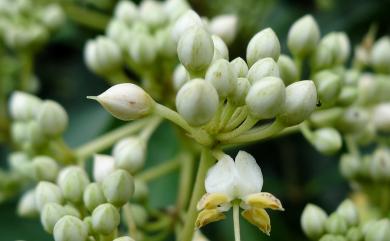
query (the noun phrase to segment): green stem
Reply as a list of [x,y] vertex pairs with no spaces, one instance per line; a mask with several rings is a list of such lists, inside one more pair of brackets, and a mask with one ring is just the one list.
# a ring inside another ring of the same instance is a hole
[[240,241],[240,231],[239,214],[239,206],[238,204],[234,204],[233,207],[233,215],[234,231],[235,241]]
[[123,208],[123,214],[126,221],[127,225],[128,232],[131,237],[137,237],[137,228],[132,214],[131,209],[130,203],[127,203]]
[[220,123],[218,128],[219,130],[224,128],[234,113],[235,109],[236,110],[235,106],[234,106],[228,101],[223,111]]
[[349,135],[345,137],[346,145],[349,153],[350,153],[356,156],[360,156],[359,148],[358,147],[353,137]]
[[33,54],[30,52],[22,52],[24,53],[20,53],[20,57],[22,65],[21,75],[19,88],[23,91],[28,91],[29,89],[29,82],[30,82],[33,71]]
[[204,193],[205,192],[204,187],[204,183],[207,172],[209,167],[213,164],[214,160],[211,153],[209,149],[203,148],[199,165],[195,182],[195,184],[192,195],[188,212],[186,214],[184,227],[178,239],[178,240],[183,241],[191,241],[194,233],[195,222],[197,215],[197,211],[196,207],[198,202]]
[[173,171],[178,169],[180,166],[180,158],[176,158],[172,160],[155,166],[149,169],[144,171],[137,175],[136,174],[136,178],[146,182],[153,180],[169,173]]
[[238,136],[251,128],[257,123],[258,119],[256,119],[249,115],[241,125],[237,128],[232,131],[225,133],[223,133],[217,136],[217,139],[221,141],[229,140]]
[[88,9],[76,5],[76,4],[69,2],[61,2],[61,4],[65,12],[68,16],[70,18],[74,21],[85,26],[100,30],[105,30],[107,25],[110,20],[110,17]]
[[179,183],[179,187],[177,200],[176,205],[177,212],[180,212],[187,207],[189,198],[190,196],[191,183],[193,176],[194,158],[191,154],[187,153],[183,153],[179,158],[181,159],[181,167]]
[[[231,120],[226,126],[224,129],[224,130],[229,131],[235,128],[243,122],[247,116],[248,113],[246,108],[244,107],[242,107],[243,109],[238,110],[238,108],[231,118]],[[236,114],[237,113],[239,114]]]
[[144,230],[150,232],[154,232],[164,230],[168,228],[171,224],[172,223],[172,219],[168,216],[163,216],[157,221],[153,221],[155,222],[145,224],[143,227]]
[[314,139],[314,135],[312,131],[310,129],[309,125],[307,121],[303,121],[305,122],[301,123],[300,128],[301,132],[306,139],[311,143],[313,143]]

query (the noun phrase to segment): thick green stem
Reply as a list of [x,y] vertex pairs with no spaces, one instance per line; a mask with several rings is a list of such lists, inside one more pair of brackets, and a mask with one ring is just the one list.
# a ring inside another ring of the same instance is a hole
[[153,180],[173,171],[178,169],[180,166],[180,159],[176,158],[172,160],[167,162],[164,162],[147,170],[140,173],[141,174],[136,175],[136,178],[146,182]]

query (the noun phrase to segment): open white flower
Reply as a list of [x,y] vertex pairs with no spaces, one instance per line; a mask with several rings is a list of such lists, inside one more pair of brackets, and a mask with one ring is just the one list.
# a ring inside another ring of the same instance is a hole
[[209,169],[205,182],[205,188],[207,193],[200,200],[197,207],[200,212],[196,222],[196,227],[199,228],[211,222],[218,221],[225,218],[224,212],[228,211],[233,206],[240,207],[243,209],[242,216],[269,236],[271,230],[270,219],[265,209],[268,208],[282,211],[284,210],[279,200],[271,194],[266,192],[261,192],[263,184],[263,178],[261,170],[253,156],[246,152],[241,151],[236,155],[235,162],[229,155],[224,155],[214,166]]

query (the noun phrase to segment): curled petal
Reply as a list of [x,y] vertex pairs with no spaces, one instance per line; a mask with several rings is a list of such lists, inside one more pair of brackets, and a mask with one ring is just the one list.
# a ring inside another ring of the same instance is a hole
[[252,209],[245,210],[242,212],[242,216],[252,224],[259,228],[261,231],[268,235],[270,235],[271,227],[270,220],[269,216],[265,210],[260,208],[250,208]]
[[236,194],[239,198],[243,198],[245,196],[253,193],[257,193],[261,191],[263,184],[263,176],[260,168],[253,156],[248,153],[244,151],[239,151],[235,159],[235,164],[238,176],[238,185],[236,189]]
[[212,222],[213,222],[225,219],[225,215],[223,213],[216,209],[204,209],[199,213],[195,224],[196,228],[200,228]]
[[246,206],[247,206],[255,208],[263,208],[261,209],[269,208],[275,210],[284,211],[284,209],[279,199],[278,199],[270,193],[266,192],[262,192],[258,193],[250,194],[243,199],[245,207]]
[[199,211],[203,209],[213,209],[218,208],[222,206],[226,206],[226,204],[229,204],[229,200],[230,201],[228,196],[222,193],[206,193],[199,201],[197,205],[198,212]]

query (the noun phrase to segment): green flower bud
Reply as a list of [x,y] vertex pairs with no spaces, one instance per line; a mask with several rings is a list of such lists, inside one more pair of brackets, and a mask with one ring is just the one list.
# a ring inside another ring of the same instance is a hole
[[237,31],[237,24],[238,20],[237,16],[233,15],[219,15],[212,19],[209,25],[210,29],[212,33],[217,35],[222,38],[224,42],[228,43],[226,44],[231,44],[235,38]]
[[94,161],[93,168],[93,176],[95,181],[97,182],[101,182],[107,176],[115,170],[115,161],[113,157],[108,155],[95,154],[97,155],[94,155],[93,163]]
[[288,35],[287,44],[289,48],[293,55],[303,58],[311,54],[316,48],[320,38],[320,32],[319,27],[317,23],[314,18],[310,15],[305,15],[293,23],[289,31]]
[[360,174],[361,168],[361,164],[359,159],[357,156],[350,154],[344,154],[341,156],[340,163],[340,169],[341,173],[345,178],[350,179],[354,179]]
[[254,117],[258,119],[269,119],[275,117],[280,111],[285,99],[286,90],[283,82],[280,78],[274,77],[266,77],[261,79],[252,85],[249,90],[245,100],[250,114]]
[[77,166],[71,166],[62,170],[60,174],[57,182],[62,191],[65,198],[66,199],[71,202],[75,203],[79,203],[81,202],[83,197],[83,193],[85,189],[89,183],[89,180],[87,175],[85,171],[81,168]]
[[93,40],[89,40],[86,44],[84,51],[84,56],[86,64],[90,70],[98,74],[103,75],[108,75],[119,70],[121,67],[123,61],[122,58],[122,54],[120,49],[118,45],[111,39],[106,37],[101,36]]
[[387,219],[383,219],[379,221],[377,221],[371,225],[370,226],[367,231],[365,238],[366,241],[388,241],[388,240],[390,236],[390,221]]
[[64,207],[59,204],[55,203],[47,203],[42,210],[40,220],[41,218],[41,223],[45,231],[51,234],[53,233],[53,230],[55,225],[62,217],[66,215],[66,211],[65,211]]
[[358,92],[356,87],[352,86],[344,86],[341,90],[341,91],[337,99],[337,104],[343,106],[347,106],[351,105],[357,100],[358,96]]
[[142,1],[139,7],[139,11],[141,20],[145,22],[150,28],[155,29],[164,24],[167,20],[167,16],[163,10],[160,2],[152,0],[146,0]]
[[338,235],[327,234],[323,236],[322,235],[321,239],[318,240],[320,241],[348,241],[345,238],[345,237]]
[[363,129],[364,129],[367,124],[369,118],[368,114],[365,110],[358,107],[351,107],[347,109],[346,109],[344,113],[338,121],[337,125],[338,129],[343,131],[346,132],[357,132]]
[[102,188],[99,184],[95,183],[90,183],[85,189],[85,190],[83,194],[83,198],[84,204],[89,211],[91,212],[98,206],[106,202],[105,196],[104,196]]
[[280,53],[280,44],[278,39],[275,33],[270,27],[261,31],[252,37],[247,47],[246,55],[248,65],[251,66],[258,60],[263,58],[270,57],[277,61],[279,57]]
[[372,179],[375,180],[381,181],[386,180],[390,180],[390,150],[389,150],[385,148],[379,148],[377,149],[376,149],[373,155],[370,165],[370,174]]
[[10,155],[8,160],[9,164],[11,170],[24,177],[31,177],[31,173],[33,169],[33,168],[30,161],[28,156],[25,153],[21,152],[15,152]]
[[390,76],[386,75],[381,75],[363,74],[359,81],[358,90],[359,102],[364,105],[370,105],[382,102],[390,101],[390,95],[388,94],[390,91]]
[[303,211],[300,221],[301,222],[301,226],[303,230],[307,237],[311,239],[319,239],[324,232],[325,230],[325,223],[327,218],[327,214],[319,207],[313,204],[308,204]]
[[9,109],[11,117],[15,120],[20,121],[26,121],[32,119],[41,107],[42,102],[39,98],[29,94],[20,91],[16,91],[12,93],[12,94],[9,101]]
[[39,182],[35,190],[35,203],[39,211],[41,211],[46,203],[56,203],[61,204],[63,201],[63,197],[60,188],[56,185],[52,183],[44,181],[40,181],[42,182]]
[[207,71],[206,73],[205,80],[214,86],[220,98],[225,98],[230,94],[232,93],[235,87],[235,79],[230,64],[227,60],[223,59],[219,59],[214,62]]
[[146,33],[137,33],[137,34],[133,36],[133,39],[131,44],[129,45],[128,50],[129,55],[134,62],[141,65],[148,65],[153,64],[157,56],[158,50],[158,48],[157,43],[153,37]]
[[64,207],[66,214],[66,215],[70,215],[78,218],[81,218],[81,214],[79,210],[72,204],[66,204]]
[[132,176],[127,172],[123,170],[117,170],[112,173],[104,179],[102,185],[104,196],[106,197],[107,201],[116,206],[120,207],[127,203],[132,196],[134,192],[134,182]]
[[236,106],[242,106],[246,104],[245,100],[249,90],[251,87],[249,80],[247,78],[243,78],[239,77],[236,81],[235,87],[232,94],[228,97],[232,104]]
[[279,70],[278,66],[275,61],[271,58],[267,57],[259,60],[252,65],[248,72],[247,77],[251,84],[253,84],[258,81],[266,77],[270,76],[279,77]]
[[279,58],[277,63],[279,71],[279,75],[286,85],[288,85],[294,82],[298,81],[298,70],[293,60],[289,57],[285,55],[281,55]]
[[360,77],[361,77],[361,72],[358,70],[354,69],[350,69],[345,71],[344,82],[347,86],[348,85],[356,86]]
[[145,201],[148,197],[149,193],[149,190],[147,185],[144,181],[137,179],[135,179],[134,182],[135,188],[134,193],[132,199],[133,200],[137,202],[141,202]]
[[173,74],[173,85],[175,90],[178,91],[184,84],[190,80],[190,78],[189,74],[183,65],[180,64],[176,66],[176,67]]
[[60,6],[56,4],[50,4],[46,6],[40,11],[40,12],[39,16],[40,20],[47,28],[51,30],[55,30],[59,28],[65,21],[66,16],[64,12]]
[[350,45],[349,40],[346,34],[342,32],[330,32],[332,33],[328,33],[321,41],[321,45],[322,44],[328,47],[328,48],[331,52],[332,56],[332,64],[335,65],[341,65],[345,63],[348,58],[350,54]]
[[141,88],[134,84],[128,83],[118,84],[111,87],[100,95],[96,97],[89,97],[95,99],[109,112],[115,117],[122,120],[127,121],[141,118],[150,114],[153,110],[154,104],[154,100]]
[[284,104],[280,113],[277,117],[277,119],[287,126],[291,126],[296,125],[309,118],[309,117],[316,107],[317,99],[317,94],[315,86],[312,80],[304,80],[303,81],[299,81],[287,86],[286,91],[286,96]]
[[64,132],[68,125],[68,116],[64,108],[56,102],[48,100],[43,102],[37,116],[37,120],[43,131],[47,136],[52,137],[56,137],[60,135]]
[[313,70],[321,70],[329,68],[333,65],[333,57],[331,48],[326,45],[322,43],[320,43],[311,58],[311,66]]
[[322,128],[315,131],[313,137],[313,144],[318,151],[324,154],[325,154],[329,155],[334,154],[341,149],[342,145],[342,138],[340,134],[336,129],[327,127],[329,128],[324,127],[326,128]]
[[233,72],[237,79],[239,77],[243,78],[247,77],[248,69],[248,67],[244,59],[243,59],[239,57],[236,58],[230,62],[231,66]]
[[160,30],[156,32],[155,37],[159,55],[165,58],[175,58],[177,52],[176,43],[172,40],[171,36],[171,32],[170,28],[166,28]]
[[113,150],[113,156],[115,160],[115,166],[118,168],[123,169],[127,171],[132,174],[133,174],[140,170],[144,166],[146,158],[146,152],[147,144],[144,139],[139,138],[135,137],[130,137],[120,140],[115,146]]
[[178,42],[178,46],[177,50],[179,59],[180,61],[186,68],[191,73],[200,73],[206,70],[210,64],[213,58],[214,52],[214,45],[210,34],[205,31],[202,27],[193,27],[185,32]]
[[148,220],[148,216],[147,212],[143,206],[135,204],[132,204],[130,207],[131,213],[135,223],[137,227],[143,227],[146,223]]
[[325,224],[325,228],[328,233],[333,234],[338,234],[342,235],[346,233],[348,228],[348,224],[344,217],[336,213],[332,213],[326,221]]
[[202,27],[203,23],[201,19],[197,13],[192,10],[188,10],[183,14],[182,14],[180,18],[176,21],[173,27],[171,32],[173,40],[177,43],[178,43],[180,39],[184,34],[186,31],[193,27]]
[[44,26],[40,24],[31,22],[28,24],[21,24],[13,25],[7,28],[7,34],[3,35],[5,44],[10,48],[20,51],[35,51],[42,47],[43,44],[47,42],[49,36],[48,29]]
[[390,132],[390,102],[385,103],[381,104],[380,104],[375,107],[373,111],[372,118],[373,123],[376,129],[383,132]]
[[342,86],[341,78],[337,75],[329,71],[322,71],[320,72],[314,76],[314,83],[316,84],[317,90],[318,95],[321,102],[325,105],[330,105],[336,102],[337,98],[338,97],[341,90],[341,84]]
[[24,122],[16,121],[12,123],[11,128],[11,135],[12,139],[16,144],[21,145],[26,141],[28,140],[27,130],[28,128],[28,124]]
[[218,94],[214,87],[209,83],[202,79],[193,79],[185,84],[178,92],[176,98],[176,106],[177,110],[182,117],[190,124],[196,126],[204,125],[212,119],[217,111],[219,99]]
[[[127,39],[131,39],[133,35],[133,33],[129,28],[124,21],[120,20],[112,19],[109,23],[106,29],[106,36],[116,42],[121,49],[126,50],[129,44]],[[129,1],[125,1],[123,2],[127,2]]]
[[120,20],[129,25],[131,25],[138,17],[138,10],[136,5],[131,1],[126,0],[122,0],[118,2],[114,10],[114,17],[119,20]]
[[358,224],[359,220],[359,215],[357,209],[355,205],[351,200],[347,199],[340,204],[336,211],[336,213],[344,218],[347,222],[350,227],[352,226],[356,226]]
[[135,240],[127,236],[122,236],[124,237],[120,237],[113,240],[114,241],[135,241]]
[[222,59],[229,60],[229,52],[227,47],[225,43],[219,36],[213,35],[212,34],[212,39],[214,47],[214,51],[213,60],[212,62],[217,61],[215,60]]
[[317,127],[321,127],[334,126],[337,121],[342,115],[344,111],[342,108],[334,107],[335,108],[331,108],[322,110],[318,110],[312,113],[310,117],[310,121],[313,125]]
[[33,120],[28,122],[26,130],[27,132],[27,140],[25,141],[29,142],[27,143],[35,147],[41,147],[47,140],[47,139],[43,131],[44,131],[44,128],[41,127],[38,122]]
[[59,167],[56,161],[50,157],[48,156],[36,156],[32,161],[33,170],[34,174],[32,175],[34,176],[36,180],[45,181],[55,181],[57,177],[59,171]]
[[92,216],[92,226],[94,231],[101,234],[108,235],[114,231],[116,229],[120,222],[120,215],[117,209],[111,204],[107,203],[99,205],[97,208],[96,207],[93,211]]
[[94,230],[93,231],[92,218],[91,216],[88,216],[84,218],[83,221],[86,225],[88,230],[88,234],[96,234]]
[[67,215],[63,217],[55,224],[53,232],[55,241],[70,241],[68,240],[77,241],[84,241],[87,239],[88,235],[88,228],[86,224],[82,221],[79,218],[68,215]]
[[359,228],[355,227],[353,227],[349,229],[347,233],[346,237],[348,241],[364,241],[364,237],[362,233]]
[[35,192],[34,190],[30,190],[26,192],[25,192],[19,200],[17,208],[17,214],[21,217],[36,217],[39,213],[39,212],[35,203]]
[[386,36],[381,38],[377,41],[375,43],[372,49],[371,54],[371,64],[375,70],[379,73],[390,73],[390,38]]

